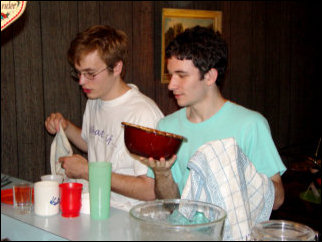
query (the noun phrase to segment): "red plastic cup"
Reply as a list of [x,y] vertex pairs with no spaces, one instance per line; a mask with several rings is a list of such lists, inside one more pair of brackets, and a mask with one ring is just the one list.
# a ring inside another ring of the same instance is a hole
[[59,185],[60,191],[60,207],[62,214],[63,217],[78,217],[80,212],[81,206],[81,199],[82,189],[83,185],[80,183],[64,183]]

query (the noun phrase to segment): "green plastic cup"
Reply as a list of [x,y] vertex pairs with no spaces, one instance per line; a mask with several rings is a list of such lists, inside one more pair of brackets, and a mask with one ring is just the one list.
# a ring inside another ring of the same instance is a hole
[[112,165],[110,162],[89,162],[89,181],[90,203],[90,215],[92,219],[99,220],[103,220],[109,218],[110,204],[111,177]]

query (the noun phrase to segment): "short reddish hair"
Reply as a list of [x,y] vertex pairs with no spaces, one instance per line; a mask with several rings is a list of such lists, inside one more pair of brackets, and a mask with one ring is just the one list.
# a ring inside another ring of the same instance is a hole
[[125,64],[127,57],[127,48],[128,38],[126,34],[121,30],[117,30],[107,25],[95,25],[77,34],[75,38],[71,43],[67,54],[68,60],[71,65],[79,64],[81,57],[93,51],[97,50],[100,55],[102,59],[106,64],[109,70],[113,70],[114,66],[120,61],[124,62],[121,74],[121,78],[124,79],[125,75]]

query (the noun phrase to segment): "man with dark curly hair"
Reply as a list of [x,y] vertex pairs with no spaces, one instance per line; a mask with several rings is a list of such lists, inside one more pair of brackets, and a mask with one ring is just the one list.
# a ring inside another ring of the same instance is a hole
[[227,66],[228,53],[227,46],[220,33],[208,28],[198,26],[186,30],[175,38],[166,49],[167,67],[171,77],[168,89],[172,91],[181,109],[161,119],[158,124],[158,129],[187,137],[187,142],[183,142],[177,154],[167,161],[162,158],[158,160],[140,158],[141,161],[151,167],[147,175],[155,179],[155,191],[157,198],[179,198],[187,181],[189,174],[187,163],[199,147],[210,141],[234,137],[238,145],[256,168],[257,172],[265,174],[273,182],[275,190],[275,197],[273,209],[279,208],[284,200],[284,190],[281,178],[286,169],[274,144],[267,120],[259,113],[248,109],[224,98],[221,92]]

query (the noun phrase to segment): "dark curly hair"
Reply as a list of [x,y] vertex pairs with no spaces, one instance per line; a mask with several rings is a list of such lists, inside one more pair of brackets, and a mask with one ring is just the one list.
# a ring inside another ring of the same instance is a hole
[[197,26],[192,28],[187,29],[183,32],[177,35],[175,39],[170,42],[166,49],[165,54],[167,60],[173,56],[180,60],[192,60],[193,64],[199,69],[200,73],[200,80],[204,79],[204,75],[212,68],[215,68],[218,72],[218,77],[216,83],[218,87],[221,87],[223,83],[227,65],[228,48],[226,43],[223,39],[220,33],[217,30],[216,32],[211,28]]

